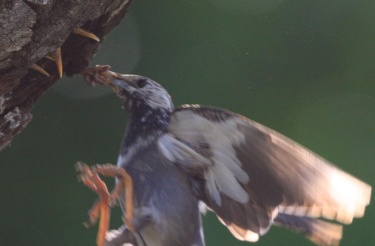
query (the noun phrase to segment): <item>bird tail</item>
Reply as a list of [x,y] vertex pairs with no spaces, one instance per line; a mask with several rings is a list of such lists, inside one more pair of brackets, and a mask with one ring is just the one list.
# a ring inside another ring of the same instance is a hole
[[318,245],[322,245],[326,246],[331,245],[338,245],[342,237],[342,226],[332,223],[321,220],[308,217],[303,217],[292,215],[279,213],[274,220],[274,224],[279,226],[284,227],[303,234],[314,243]]

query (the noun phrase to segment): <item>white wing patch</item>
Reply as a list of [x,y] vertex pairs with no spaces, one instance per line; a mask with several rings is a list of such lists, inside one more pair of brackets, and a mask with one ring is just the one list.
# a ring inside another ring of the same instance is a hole
[[203,165],[201,164],[210,165],[211,161],[207,158],[201,155],[191,148],[185,144],[174,138],[171,134],[167,133],[160,137],[158,143],[159,148],[166,158],[170,160],[171,162],[188,163],[187,168],[201,167]]
[[[235,118],[230,118],[220,121],[211,121],[191,111],[178,112],[178,110],[171,119],[169,131],[171,133],[165,135],[159,139],[159,147],[166,157],[172,161],[178,161],[189,164],[191,169],[197,166],[206,167],[205,176],[207,189],[209,193],[218,205],[221,205],[221,197],[220,193],[223,193],[229,197],[241,203],[247,203],[250,199],[247,193],[240,184],[245,184],[249,182],[249,178],[245,171],[241,169],[241,163],[236,156],[236,153],[233,147],[245,142],[245,136],[237,129],[237,124],[243,123]],[[198,146],[202,144],[208,145],[209,149],[209,156],[204,156],[177,139],[182,139],[193,146]]]

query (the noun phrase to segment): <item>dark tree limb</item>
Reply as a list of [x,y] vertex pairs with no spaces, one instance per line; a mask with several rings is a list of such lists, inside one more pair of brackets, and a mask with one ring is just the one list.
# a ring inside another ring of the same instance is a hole
[[[101,43],[72,33],[78,27],[96,34],[102,40],[120,21],[124,17],[131,0],[0,0],[0,151],[4,148],[11,140],[25,128],[32,118],[30,110],[39,97],[59,79],[58,73],[54,62],[44,57],[54,52],[61,46],[64,72],[69,76],[79,73],[88,66],[89,62],[100,46]],[[29,68],[33,64],[38,64],[50,74],[50,78]]]

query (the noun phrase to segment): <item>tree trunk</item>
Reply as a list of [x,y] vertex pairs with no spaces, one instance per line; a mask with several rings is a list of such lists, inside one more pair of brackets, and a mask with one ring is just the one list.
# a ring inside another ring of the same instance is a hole
[[[100,46],[99,42],[72,33],[78,27],[93,33],[102,40],[120,21],[124,16],[132,0],[0,0],[0,151],[4,148],[11,140],[25,128],[32,118],[30,110],[39,97],[59,79],[58,71],[54,62],[44,57],[54,52],[61,46],[62,58],[64,72],[69,76],[79,73],[88,66],[89,62]],[[37,64],[49,73],[49,77],[29,68],[32,64]]]

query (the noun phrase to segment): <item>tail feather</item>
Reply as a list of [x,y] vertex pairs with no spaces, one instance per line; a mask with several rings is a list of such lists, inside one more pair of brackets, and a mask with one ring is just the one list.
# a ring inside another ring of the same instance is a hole
[[307,217],[303,217],[285,214],[280,213],[274,220],[274,224],[280,226],[284,227],[303,234],[314,243],[317,245],[331,246],[335,245],[339,245],[340,241],[342,237],[342,226],[332,223],[317,219]]

